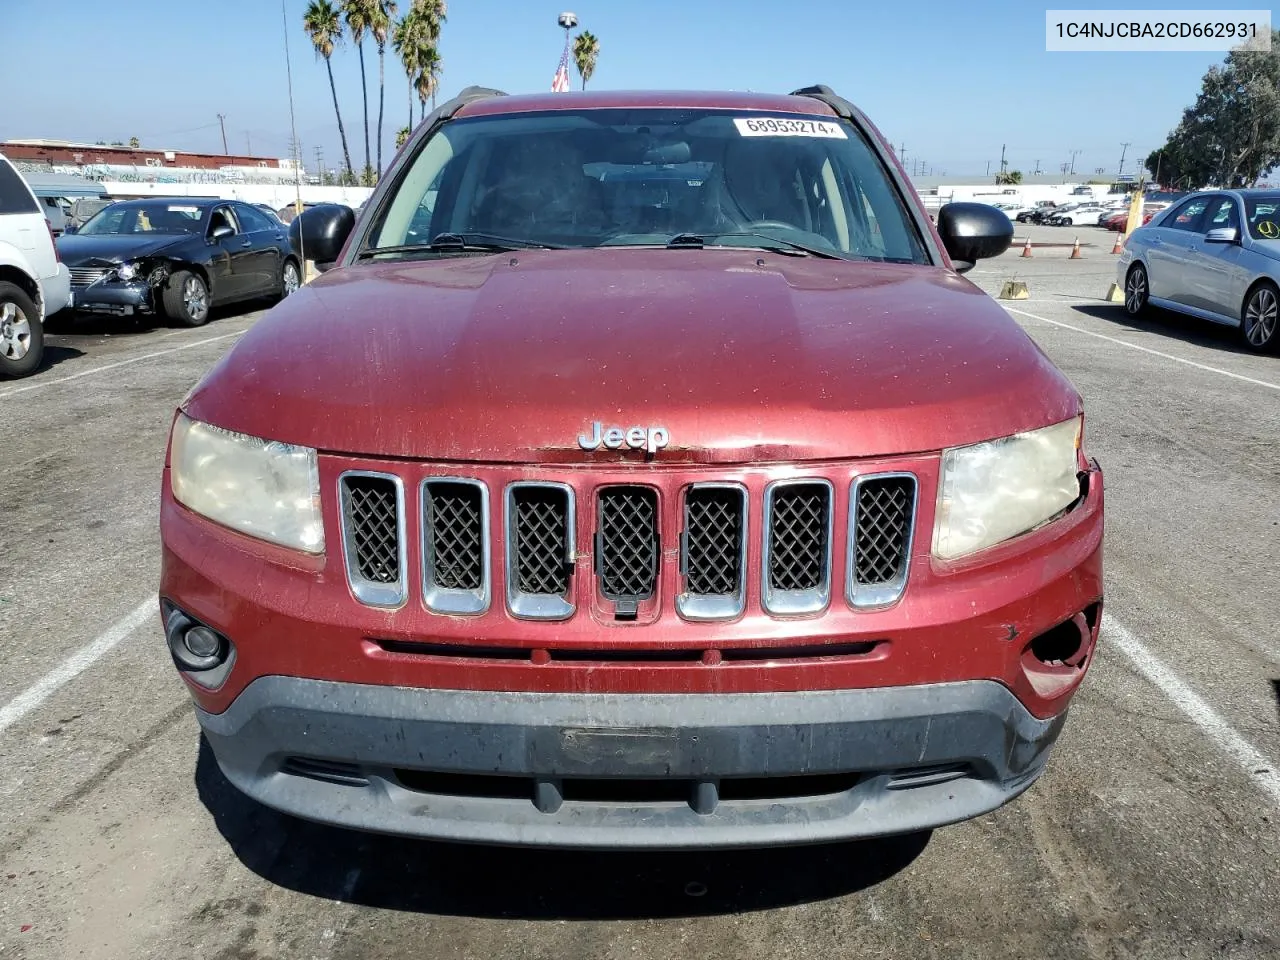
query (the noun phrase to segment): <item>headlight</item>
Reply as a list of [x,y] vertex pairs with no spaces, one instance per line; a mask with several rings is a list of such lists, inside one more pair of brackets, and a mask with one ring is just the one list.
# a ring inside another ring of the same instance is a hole
[[127,262],[118,266],[115,271],[120,280],[129,281],[135,278],[138,273],[138,267],[136,263]]
[[179,414],[174,427],[171,451],[171,485],[174,498],[192,510],[216,522],[257,538],[311,553],[324,552],[316,450],[225,431]]
[[946,560],[958,558],[1031,530],[1050,519],[1074,502],[1080,495],[1077,458],[1083,422],[1079,417],[1042,429],[944,451],[938,505],[933,541],[933,555]]

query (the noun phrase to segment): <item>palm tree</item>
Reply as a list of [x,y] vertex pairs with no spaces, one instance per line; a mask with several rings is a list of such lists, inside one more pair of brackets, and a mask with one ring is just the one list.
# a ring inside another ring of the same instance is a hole
[[377,170],[380,177],[382,169],[382,138],[385,86],[385,50],[394,17],[397,11],[396,0],[374,0],[374,16],[370,27],[378,49],[379,67],[379,91],[378,114],[376,132],[377,154]]
[[371,30],[375,15],[374,11],[378,0],[341,0],[348,27],[359,54],[363,102],[365,165],[362,180],[369,178],[372,167],[370,145],[367,87],[367,81],[363,51],[363,40],[366,32]]
[[584,30],[576,36],[573,46],[573,55],[577,69],[582,79],[582,86],[584,90],[596,67],[600,49],[598,38],[588,31]]
[[409,80],[409,128],[413,127],[413,106],[414,82],[418,69],[419,42],[418,37],[422,29],[422,21],[418,14],[411,10],[392,30],[392,44]]
[[304,27],[310,38],[317,55],[323,58],[326,64],[343,151],[347,172],[351,172],[351,163],[346,135],[340,112],[332,70],[331,57],[336,46],[341,43],[343,34],[339,13],[328,0],[312,0],[304,14]]
[[419,77],[416,84],[424,111],[427,97],[431,99],[433,111],[444,60],[439,56],[439,40],[442,26],[447,20],[447,0],[413,0],[413,8],[420,21],[418,60]]

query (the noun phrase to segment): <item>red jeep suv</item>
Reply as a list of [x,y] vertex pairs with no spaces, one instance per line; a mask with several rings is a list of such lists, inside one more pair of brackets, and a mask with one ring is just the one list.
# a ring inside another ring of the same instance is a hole
[[323,273],[260,320],[181,403],[163,471],[161,605],[169,648],[221,770],[246,795],[303,818],[387,833],[498,843],[606,847],[746,846],[809,842],[927,829],[990,811],[1024,791],[1040,775],[1097,643],[1102,604],[1103,482],[1084,450],[1081,396],[1002,309],[959,274],[1009,246],[1013,228],[1001,210],[971,203],[943,206],[933,227],[879,132],[849,103],[821,85],[783,96],[730,93],[597,93],[512,96],[473,87],[432,114],[398,154],[358,220],[348,207],[317,205],[290,224],[293,247]]

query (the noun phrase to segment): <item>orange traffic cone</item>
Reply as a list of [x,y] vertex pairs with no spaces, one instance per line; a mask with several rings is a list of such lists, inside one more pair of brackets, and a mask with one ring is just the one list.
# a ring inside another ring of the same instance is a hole
[[1115,243],[1111,252],[1113,255],[1117,255],[1123,252],[1124,244],[1124,235],[1123,231],[1118,231]]
[[1025,242],[1024,247],[1020,255],[1021,258],[1028,258],[1032,257],[1032,248],[1030,238],[1028,237]]
[[1074,239],[1073,247],[1069,259],[1082,259],[1078,237]]

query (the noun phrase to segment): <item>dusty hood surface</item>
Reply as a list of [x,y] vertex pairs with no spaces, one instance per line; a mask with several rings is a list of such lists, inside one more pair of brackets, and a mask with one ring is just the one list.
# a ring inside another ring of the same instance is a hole
[[665,426],[670,438],[656,462],[820,459],[933,450],[1037,427],[1068,418],[1080,410],[1077,392],[1001,308],[967,281],[940,268],[788,257],[758,250],[614,250],[548,251],[350,267],[325,275],[272,310],[215,367],[188,398],[188,414],[232,430],[331,451],[428,459],[515,462],[644,460],[644,451],[582,451],[577,440],[599,420],[606,427]]

